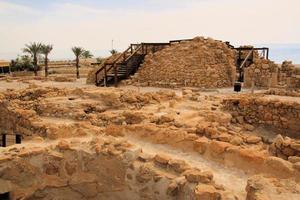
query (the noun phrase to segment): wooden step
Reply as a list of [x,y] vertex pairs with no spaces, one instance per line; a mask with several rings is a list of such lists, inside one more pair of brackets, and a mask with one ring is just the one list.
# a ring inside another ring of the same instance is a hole
[[[126,73],[118,73],[117,76],[120,77],[126,76]],[[107,74],[107,77],[115,77],[115,75],[113,74]]]

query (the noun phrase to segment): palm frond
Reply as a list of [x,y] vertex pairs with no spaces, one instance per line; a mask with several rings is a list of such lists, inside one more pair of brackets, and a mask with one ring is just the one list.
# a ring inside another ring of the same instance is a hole
[[41,53],[45,55],[48,55],[53,49],[53,45],[49,44],[50,45],[42,45],[41,48]]
[[80,47],[72,47],[72,50],[75,56],[77,57],[81,57],[84,52],[85,52],[84,48]]
[[34,43],[26,44],[24,49],[23,50],[24,53],[27,53],[33,55],[31,56],[37,55],[41,52],[41,48],[42,44],[40,43],[32,42]]

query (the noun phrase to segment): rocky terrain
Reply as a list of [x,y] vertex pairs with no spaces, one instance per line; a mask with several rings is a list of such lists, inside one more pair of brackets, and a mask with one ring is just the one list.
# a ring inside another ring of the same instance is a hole
[[98,88],[91,86],[71,87],[64,83],[55,88],[50,83],[37,86],[37,82],[29,81],[18,89],[3,90],[0,94],[0,125],[2,134],[21,134],[23,138],[22,143],[0,149],[0,194],[9,193],[12,199],[148,199],[169,199],[234,200],[238,199],[257,200],[275,200],[288,199],[295,200],[300,198],[300,158],[299,121],[300,115],[299,98],[295,96],[279,96],[277,90],[251,94],[236,94],[226,91],[208,91],[191,88],[184,88],[180,90],[167,89],[126,87],[116,88]]

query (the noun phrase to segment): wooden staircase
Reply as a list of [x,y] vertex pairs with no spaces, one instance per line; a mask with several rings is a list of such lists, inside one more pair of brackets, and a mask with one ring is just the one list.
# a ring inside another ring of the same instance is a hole
[[96,73],[96,85],[99,86],[105,87],[113,85],[116,86],[118,85],[119,81],[126,79],[131,75],[135,73],[143,62],[146,55],[151,52],[154,53],[170,45],[170,43],[143,43],[139,44],[132,44],[121,54],[115,58],[112,62],[108,63],[104,63],[103,67],[100,68]]

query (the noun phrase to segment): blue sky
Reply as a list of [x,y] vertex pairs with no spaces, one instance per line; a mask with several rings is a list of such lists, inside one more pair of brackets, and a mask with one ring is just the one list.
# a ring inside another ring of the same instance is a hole
[[54,44],[54,49],[51,55],[52,59],[72,58],[73,56],[70,50],[72,46],[81,46],[92,51],[95,56],[106,56],[111,46],[111,40],[114,40],[115,49],[124,50],[130,43],[141,42],[165,42],[172,39],[191,38],[198,36],[204,36],[229,41],[236,45],[252,44],[271,47],[271,58],[279,62],[289,59],[300,64],[300,28],[299,24],[300,14],[300,0],[251,0],[127,0],[30,0],[0,0],[0,59],[11,59],[22,53],[21,49],[27,42],[38,41]]

